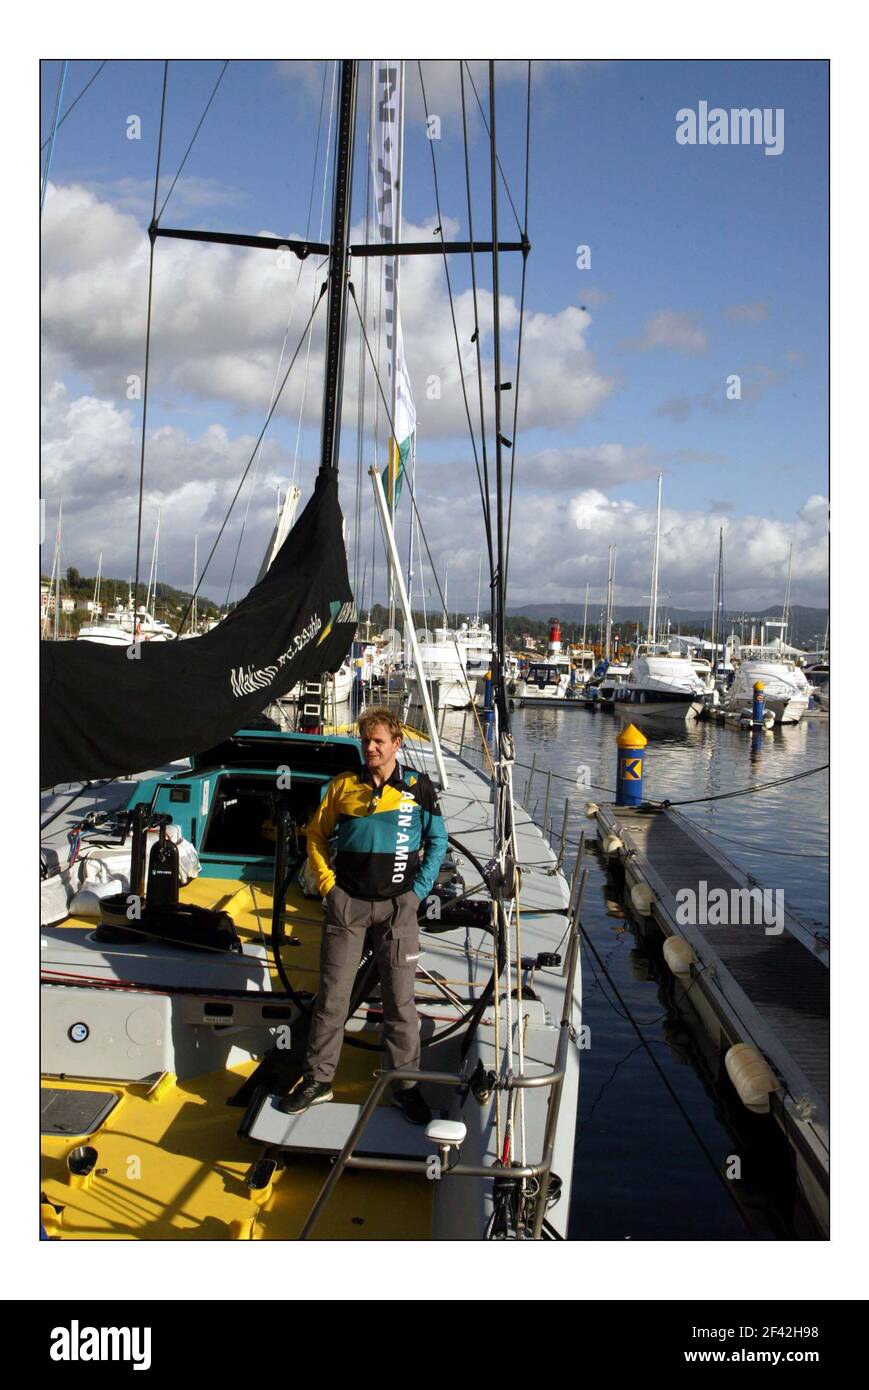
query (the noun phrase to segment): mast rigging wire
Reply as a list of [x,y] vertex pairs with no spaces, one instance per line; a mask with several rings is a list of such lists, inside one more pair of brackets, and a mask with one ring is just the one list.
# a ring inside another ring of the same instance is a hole
[[[436,232],[440,237],[459,372],[459,376],[468,424],[480,491],[490,565],[490,582],[494,584],[494,565],[489,507],[488,475],[485,480],[481,472],[476,440],[471,417],[464,377],[461,353],[448,260],[445,245],[437,169],[433,141],[429,141],[431,154],[438,225]],[[424,108],[427,122],[429,115],[421,61],[417,62]]]
[[497,571],[495,577],[497,588],[496,616],[497,628],[495,644],[495,692],[498,715],[499,730],[509,734],[510,723],[504,680],[505,625],[503,479],[502,449],[505,442],[501,428],[500,307],[496,130],[495,61],[490,59],[489,66],[491,214],[492,219],[493,323],[493,353],[495,412],[496,515],[497,521]]
[[512,434],[513,447],[511,453],[506,550],[505,557],[504,588],[506,596],[512,528],[512,516],[518,416],[519,393],[526,285],[527,261],[529,247],[528,236],[529,181],[530,159],[531,81],[531,63],[529,59],[528,70],[526,112],[526,142],[524,216],[524,226],[522,237],[524,247],[521,279],[518,335]]
[[[247,501],[226,592],[224,607],[228,608],[232,589],[247,523],[252,498],[261,458],[261,451],[257,450],[253,479],[248,492]],[[318,159],[322,127],[322,121],[328,63],[324,61],[323,76],[317,132],[305,232],[305,240],[309,237]],[[273,403],[297,304],[297,296],[295,292],[292,299],[270,393],[269,404]],[[299,260],[295,290],[298,290],[305,261]],[[280,511],[276,523],[280,525]],[[322,237],[322,215],[320,232]],[[316,294],[316,272],[314,290]]]
[[59,125],[59,115],[66,78],[70,60],[64,60],[59,78],[52,123],[52,132],[49,138],[50,146],[40,192],[40,219],[41,217],[47,188],[57,132]]
[[[473,339],[476,349],[483,474],[486,484],[486,504],[488,509],[488,462],[483,391],[482,364],[475,253],[471,250],[470,260],[474,317],[474,330]],[[466,105],[462,61],[459,68],[462,114],[464,154],[469,231],[469,238],[472,245],[474,240]],[[491,532],[487,527],[487,539],[489,544],[490,596],[490,620],[493,633],[494,625],[492,577],[494,572],[494,564],[491,546]]]
[[164,67],[156,165],[151,225],[149,229],[149,264],[142,419],[140,450],[140,465],[137,522],[135,585],[133,591],[133,637],[137,636],[136,610],[138,599],[138,587],[140,567],[146,430],[149,376],[154,264],[156,237],[156,213],[164,128],[169,60],[165,60]]
[[303,331],[283,379],[279,390],[269,411],[237,488],[198,580],[193,594],[181,619],[176,635],[180,635],[203,581],[208,568],[255,457],[258,449],[267,429],[317,310],[325,295],[327,282],[323,283],[320,294]]
[[[521,236],[522,229],[516,209],[504,171],[499,159],[496,154],[497,166],[518,227]],[[491,134],[482,103],[480,99],[472,73],[466,59],[465,64],[487,135],[491,139]]]
[[212,103],[228,66],[230,60],[224,60],[222,68],[191,138],[172,183],[155,221],[159,221],[172,194],[210,107]]
[[[319,230],[320,239],[322,240],[330,155],[332,147],[332,129],[336,106],[335,93],[338,70],[338,61],[333,61],[333,68],[329,112],[329,128],[327,134]],[[312,338],[309,337],[306,350],[305,367],[293,459],[293,470],[291,478],[291,486],[295,486],[296,482],[309,375]],[[328,258],[324,258],[315,268],[312,290],[312,306],[315,302],[317,294],[316,278]],[[339,132],[336,127],[335,136],[336,158]],[[328,273],[324,284],[328,285]]]
[[[68,107],[57,123],[57,131],[64,122],[106,65],[108,60],[104,60],[99,65],[91,77]],[[40,153],[42,153],[53,138],[49,135],[40,147]]]
[[[393,439],[395,436],[395,426],[373,355],[370,343],[362,320],[353,282],[348,280],[348,292],[358,316],[364,341],[371,361],[378,390]],[[403,480],[403,486],[410,496],[420,535],[423,541],[442,608],[446,611],[446,603],[415,497],[415,492],[405,473]],[[491,756],[484,740],[483,745],[490,768],[494,772]],[[465,681],[469,694],[472,695],[466,671],[463,667]],[[472,698],[471,705],[479,726],[479,716]],[[454,644],[461,664],[461,658],[457,642],[454,638]]]

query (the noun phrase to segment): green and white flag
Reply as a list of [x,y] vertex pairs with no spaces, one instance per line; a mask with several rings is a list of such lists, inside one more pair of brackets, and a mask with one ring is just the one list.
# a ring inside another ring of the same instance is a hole
[[[399,240],[401,223],[402,63],[398,60],[375,60],[373,64],[373,81],[375,85],[375,130],[372,145],[372,170],[380,242],[391,243]],[[402,330],[397,299],[397,257],[384,258],[383,316],[386,332],[390,400],[394,400],[395,437],[390,439],[388,463],[382,474],[382,485],[391,511],[398,504],[405,466],[411,453],[416,425],[415,407],[404,355]]]

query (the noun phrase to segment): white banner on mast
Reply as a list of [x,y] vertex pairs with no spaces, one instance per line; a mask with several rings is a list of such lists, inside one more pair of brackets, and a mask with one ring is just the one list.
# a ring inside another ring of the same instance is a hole
[[[375,84],[374,139],[372,147],[372,171],[380,243],[392,243],[400,240],[401,220],[402,128],[402,65],[400,60],[374,60],[373,79]],[[383,262],[383,314],[388,355],[388,378],[395,433],[395,438],[390,441],[389,461],[383,475],[384,490],[392,512],[399,498],[402,479],[416,425],[415,407],[405,360],[398,297],[398,257],[386,257]]]

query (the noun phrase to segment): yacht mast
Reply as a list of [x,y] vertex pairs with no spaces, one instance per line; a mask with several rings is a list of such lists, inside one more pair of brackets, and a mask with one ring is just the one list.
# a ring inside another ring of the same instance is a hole
[[322,421],[320,470],[337,470],[339,452],[349,265],[349,221],[352,186],[352,157],[355,127],[357,64],[354,60],[341,60],[330,251],[328,285],[325,375]]
[[723,526],[719,530],[719,551],[717,567],[715,574],[715,590],[714,594],[712,632],[713,652],[712,671],[717,675],[719,660],[719,646],[722,645],[723,627]]
[[43,637],[47,629],[52,600],[54,596],[54,613],[53,632],[54,640],[58,640],[58,615],[60,603],[60,580],[59,573],[62,503],[62,499],[59,506],[53,561],[48,593],[46,601],[46,610],[43,628]]
[[150,614],[152,599],[156,607],[156,577],[160,527],[160,509],[158,506],[158,514],[147,590],[145,604],[146,611]]
[[661,512],[662,475],[659,471],[658,478],[655,539],[654,543],[651,585],[649,620],[649,642],[653,649],[656,641],[657,625],[659,551]]
[[785,595],[782,617],[783,626],[781,639],[784,644],[785,637],[789,624],[790,599],[792,564],[793,544],[792,541],[789,546]]
[[197,622],[197,605],[196,592],[198,577],[198,533],[194,539],[193,585],[193,596],[191,614],[191,634],[195,634]]
[[[724,631],[725,623],[724,600],[723,557],[723,528],[721,526],[719,536],[718,592],[718,611],[717,615],[718,637],[718,643],[721,648],[723,658],[724,650]],[[716,654],[716,671],[717,669],[717,652]]]
[[95,583],[93,605],[95,622],[98,614],[99,599],[101,580],[101,573],[103,552],[99,552],[98,569]]
[[582,639],[582,647],[584,650],[586,646],[587,624],[588,605],[589,589],[589,584],[587,580],[586,586],[584,612]]
[[[397,141],[397,167],[395,185],[391,192],[389,206],[382,209],[380,216],[382,232],[388,229],[383,225],[388,215],[391,232],[387,239],[397,243],[401,242],[404,109],[405,101],[405,61],[401,60],[398,67],[399,81],[399,102],[396,137]],[[387,333],[391,335],[390,370],[390,417],[394,426],[397,419],[399,348],[399,279],[400,257],[396,255],[384,261],[384,273],[388,281],[391,274],[392,282],[392,322],[387,324]],[[389,489],[390,525],[395,528],[396,493],[400,459],[399,440],[394,437],[394,429],[389,430],[387,479],[395,478]],[[389,630],[394,627],[395,598],[396,589],[394,572],[389,568]]]
[[605,659],[609,662],[611,658],[614,581],[616,546],[612,543],[608,549],[608,576],[605,644]]
[[495,618],[496,631],[492,634],[493,642],[495,689],[497,700],[498,732],[509,733],[509,719],[505,680],[505,606],[506,602],[505,575],[507,560],[505,545],[504,510],[503,446],[512,447],[513,441],[505,438],[502,431],[502,392],[507,384],[502,381],[500,350],[500,296],[498,210],[498,169],[496,135],[495,62],[491,59],[488,65],[489,87],[489,122],[492,253],[493,369],[496,498],[496,521],[497,567],[494,580]]

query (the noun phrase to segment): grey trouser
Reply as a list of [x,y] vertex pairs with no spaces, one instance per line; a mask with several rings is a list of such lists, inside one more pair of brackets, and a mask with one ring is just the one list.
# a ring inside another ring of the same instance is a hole
[[415,977],[419,955],[419,928],[417,916],[419,900],[412,890],[386,900],[355,899],[336,885],[326,899],[326,918],[321,944],[320,983],[317,1001],[312,1018],[305,1069],[317,1082],[331,1082],[338,1063],[353,985],[361,958],[366,930],[370,928],[383,1003],[383,1034],[389,1068],[418,1068],[420,1059],[419,1020],[414,1000]]

